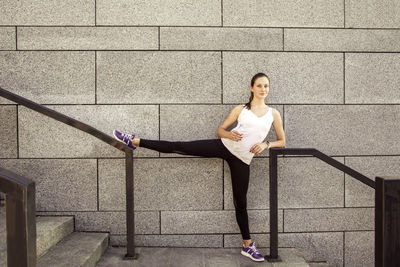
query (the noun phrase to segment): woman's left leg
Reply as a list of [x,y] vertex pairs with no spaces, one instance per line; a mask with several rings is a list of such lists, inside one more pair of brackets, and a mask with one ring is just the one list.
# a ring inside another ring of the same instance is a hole
[[236,219],[240,229],[243,240],[249,240],[251,239],[249,231],[249,227],[247,209],[247,194],[249,182],[250,168],[246,163],[235,157],[230,157],[227,161],[229,165],[231,173],[231,177],[233,193],[233,199],[235,210]]
[[249,229],[247,209],[247,196],[246,198],[249,183],[250,167],[239,159],[235,157],[227,160],[231,170],[231,176],[233,192],[233,197],[235,209],[236,216],[239,226],[243,240],[243,245],[241,250],[241,254],[252,259],[252,260],[260,262],[265,260],[262,254],[259,253],[256,247],[254,242],[251,242],[251,239]]

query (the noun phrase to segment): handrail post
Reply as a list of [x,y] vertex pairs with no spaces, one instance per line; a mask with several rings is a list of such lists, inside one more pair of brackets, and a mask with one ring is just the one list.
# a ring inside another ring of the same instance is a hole
[[270,207],[270,255],[266,256],[267,261],[271,262],[275,262],[282,261],[278,255],[278,199],[277,164],[277,160],[278,152],[273,149],[270,149],[269,154],[269,185]]
[[399,266],[400,258],[400,254],[398,253],[400,250],[400,177],[376,177],[375,198],[375,267],[386,267]]
[[6,228],[7,238],[7,266],[23,266],[32,267],[36,266],[36,213],[35,190],[35,183],[31,180],[0,168],[0,188],[5,194]]
[[125,158],[126,180],[126,220],[127,242],[127,252],[124,259],[137,259],[137,256],[135,252],[134,236],[135,234],[134,211],[134,183],[133,160],[133,150],[125,150]]

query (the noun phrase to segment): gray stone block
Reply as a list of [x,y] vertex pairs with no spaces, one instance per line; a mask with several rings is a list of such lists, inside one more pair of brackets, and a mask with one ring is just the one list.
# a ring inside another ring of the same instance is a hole
[[77,0],[68,0],[60,2],[49,0],[27,0],[16,2],[12,0],[4,0],[0,8],[0,14],[3,14],[0,18],[0,25],[78,25],[95,25],[95,1]]
[[295,104],[308,103],[306,104],[327,103],[343,103],[343,58],[342,54],[334,53],[292,53],[266,52],[262,53],[250,52],[223,52],[223,103],[234,103],[247,102],[250,94],[250,81],[253,75],[259,72],[265,72],[270,78],[270,89],[269,94],[266,99],[267,102],[277,104],[283,103],[287,104],[291,103]]
[[[0,72],[1,88],[7,90],[33,101],[43,104],[84,104],[95,103],[95,56],[94,52],[88,52],[76,51],[72,52],[66,51],[48,51],[44,52],[28,51],[20,51],[8,52],[4,51],[0,53],[0,64],[3,70]],[[0,98],[0,104],[5,103],[13,103],[2,98]]]
[[[75,217],[75,231],[87,231],[91,232],[94,231],[108,232],[111,234],[126,235],[126,211],[110,212],[61,212],[38,212],[37,215],[52,216],[52,215],[73,216]],[[160,216],[158,211],[154,211],[150,212],[135,212],[135,234],[160,234]]]
[[106,0],[97,2],[97,25],[160,25],[167,26],[171,25],[188,26],[217,26],[221,25],[221,5],[219,1],[205,0],[193,0],[182,2],[177,2],[173,0],[158,0],[142,1],[136,0],[132,1],[128,0]]
[[[303,157],[289,158],[286,157],[278,160],[278,191],[280,208],[311,208],[334,207],[343,207],[344,203],[344,173],[316,158],[308,158]],[[343,163],[343,158],[333,158],[335,159]]]
[[[77,231],[108,231],[112,234],[126,234],[126,212],[125,211],[121,212],[84,212],[75,214],[76,221],[75,223]],[[151,212],[135,212],[135,234],[160,234],[160,225],[159,214],[156,210]]]
[[[161,105],[160,110],[160,140],[177,141],[188,141],[206,139],[218,139],[217,130],[220,125],[226,118],[234,107],[234,105]],[[165,156],[169,154],[161,154]]]
[[[95,137],[84,132],[33,111],[21,107],[19,110],[19,132],[20,136],[24,136],[20,143],[20,157],[45,157],[47,158],[58,157],[122,157],[126,156],[121,151],[100,140]],[[76,119],[93,127],[111,136],[113,129],[118,129],[125,132],[134,132],[140,136],[145,134],[151,138],[158,138],[158,107],[154,105],[142,105],[136,106],[118,105],[120,106],[113,105],[109,106],[105,105],[72,105],[65,106],[59,105],[57,106],[48,106],[49,108]],[[134,157],[151,156],[156,156],[159,152],[137,149],[134,153]]]
[[18,30],[18,49],[29,50],[132,50],[136,49],[141,50],[158,49],[158,29],[155,27],[20,27]]
[[345,266],[366,266],[370,267],[375,266],[375,257],[374,259],[375,252],[374,243],[375,233],[372,231],[368,231],[362,232],[359,231],[355,232],[345,232]]
[[343,1],[336,0],[332,1],[317,2],[312,0],[308,0],[296,2],[290,2],[282,0],[278,1],[269,0],[260,2],[256,0],[245,1],[235,0],[223,0],[223,26],[247,26],[276,27],[343,27],[344,23],[344,14]]
[[345,0],[345,5],[346,9],[345,14],[345,27],[348,28],[400,28],[400,18],[398,15],[400,11],[400,6],[397,0],[387,0],[385,1],[373,0],[355,1]]
[[97,61],[97,69],[98,103],[188,103],[221,103],[221,56],[219,52],[145,52],[98,52]]
[[0,27],[0,50],[15,50],[16,48],[16,31],[15,27]]
[[0,132],[0,158],[16,158],[18,154],[17,149],[18,151],[17,142],[17,110],[16,106],[0,106],[0,125],[1,123]]
[[36,211],[85,211],[97,209],[97,173],[96,160],[92,159],[17,159],[0,160],[0,166],[14,172],[31,179],[36,183]]
[[283,51],[283,33],[282,29],[274,28],[229,28],[183,27],[160,27],[160,48],[167,50],[258,50]]
[[[334,207],[343,207],[344,203],[343,193],[344,189],[343,173],[340,171],[315,158],[280,158],[278,161],[278,208],[311,208]],[[251,167],[249,188],[247,196],[249,209],[269,209],[269,159],[254,159]],[[229,167],[226,163],[224,166],[224,188],[225,194],[224,201],[225,209],[234,209],[232,195],[232,185]],[[336,159],[343,163],[343,159]]]
[[[186,158],[168,159],[164,159],[135,159],[134,166],[135,182],[134,186],[135,190],[134,195],[135,210],[210,210],[221,209],[223,201],[222,188],[222,160],[199,158]],[[116,159],[99,159],[99,192],[100,210],[123,210],[126,204],[125,195],[120,193],[125,191],[125,167],[124,160]]]
[[[278,238],[278,247],[294,247],[302,251],[302,256],[308,261],[328,261],[330,266],[343,266],[343,232],[330,232],[326,233],[279,233]],[[224,236],[224,247],[239,247],[241,244],[241,235],[235,235],[228,234]],[[269,247],[270,245],[269,240],[271,235],[267,234],[253,234],[252,238],[256,243],[258,247]],[[269,255],[269,248],[267,253]]]
[[[227,211],[222,210],[218,211],[161,211],[161,234],[203,234],[210,233],[214,234],[219,233],[240,233],[239,227],[238,227],[234,211]],[[250,233],[255,232],[269,232],[269,210],[249,210],[248,213]],[[280,209],[278,212],[278,231],[282,231],[283,213]]]
[[391,52],[396,51],[400,51],[400,30],[375,30],[353,29],[291,29],[289,28],[284,30],[284,46],[285,44],[284,50],[287,51],[374,51],[381,52],[386,51]]
[[301,232],[336,231],[370,230],[374,229],[374,208],[338,208],[336,209],[307,209],[285,210],[284,219],[284,226],[285,232]]
[[[373,180],[375,180],[375,176],[389,176],[400,177],[400,157],[385,156],[383,157],[346,157],[346,165],[354,169]],[[375,190],[346,174],[345,183],[345,203],[346,207],[362,207],[364,206],[375,207]]]
[[[370,103],[385,104],[400,104],[400,78],[398,74],[400,73],[400,54],[364,53],[351,53],[345,55],[345,68],[346,72],[345,85],[346,89],[345,96],[346,103],[356,104],[366,104]],[[396,44],[400,46],[400,37]]]
[[[223,246],[223,235],[214,235],[210,234],[208,235],[135,235],[135,246],[156,247],[205,247],[210,248],[212,247],[217,248]],[[111,235],[110,242],[112,246],[126,246],[126,235]]]
[[[398,141],[398,134],[400,130],[399,118],[400,110],[400,106],[392,105],[388,105],[384,106],[380,105],[303,105],[287,105],[285,108],[285,126],[287,145],[289,147],[315,148],[328,155],[388,155],[399,154],[400,149],[400,145]],[[377,145],[378,140],[385,140],[385,142],[381,142]]]

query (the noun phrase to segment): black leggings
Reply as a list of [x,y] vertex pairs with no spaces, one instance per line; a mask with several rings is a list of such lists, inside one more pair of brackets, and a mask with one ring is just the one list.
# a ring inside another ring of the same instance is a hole
[[216,157],[221,158],[227,161],[230,167],[233,193],[233,199],[236,217],[243,239],[246,240],[250,239],[248,220],[246,195],[248,190],[250,169],[248,165],[232,154],[224,145],[220,139],[197,140],[185,142],[177,142],[153,140],[140,139],[140,147],[142,147],[158,151],[164,153],[174,153],[197,156],[208,157]]

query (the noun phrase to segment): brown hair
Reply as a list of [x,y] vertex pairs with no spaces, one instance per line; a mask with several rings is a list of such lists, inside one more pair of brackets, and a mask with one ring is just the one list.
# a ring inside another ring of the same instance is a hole
[[[254,75],[251,80],[251,86],[254,86],[255,81],[259,78],[262,77],[266,77],[270,82],[270,78],[264,73],[258,73]],[[251,92],[251,94],[249,98],[249,102],[245,104],[245,107],[250,110],[251,108],[251,101],[253,100],[254,96],[253,92]]]

